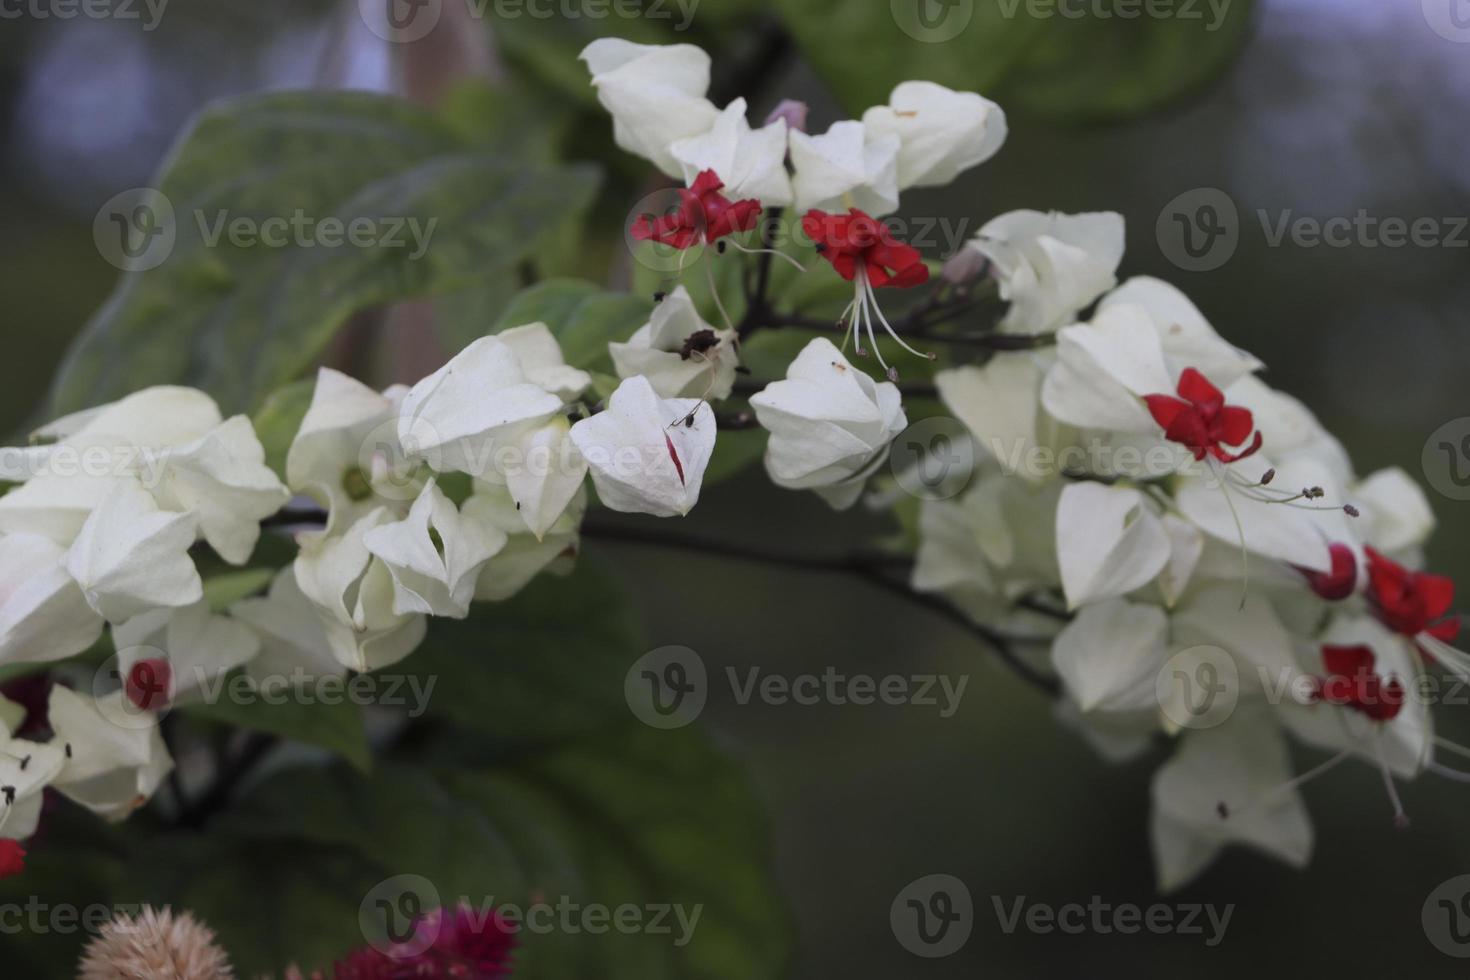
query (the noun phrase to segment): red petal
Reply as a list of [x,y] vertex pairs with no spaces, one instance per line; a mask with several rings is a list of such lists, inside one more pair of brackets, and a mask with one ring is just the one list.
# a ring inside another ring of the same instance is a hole
[[25,848],[17,840],[0,840],[0,879],[11,877],[22,873],[25,867],[24,862],[27,853]]
[[1236,406],[1225,406],[1220,413],[1219,422],[1220,441],[1231,446],[1242,444],[1249,437],[1254,427],[1252,413],[1247,409]]
[[675,447],[669,435],[665,433],[666,444],[668,453],[673,462],[682,486],[685,485],[685,478],[681,460],[680,460]]
[[1442,621],[1426,628],[1425,632],[1445,643],[1449,644],[1454,642],[1460,633],[1462,625],[1461,619],[1457,616]]
[[1225,453],[1217,447],[1213,449],[1214,454],[1220,461],[1229,464],[1247,458],[1260,450],[1263,443],[1263,435],[1257,431],[1251,443],[1246,449],[1234,454]]
[[1452,579],[1444,576],[1422,573],[1415,576],[1414,584],[1423,601],[1425,618],[1429,620],[1436,620],[1448,613],[1453,604],[1455,587]]
[[699,196],[718,191],[724,187],[724,183],[718,176],[714,170],[710,169],[700,173],[689,189],[694,195]]
[[1170,395],[1157,394],[1143,397],[1145,402],[1155,421],[1163,428],[1167,430],[1181,412],[1193,409],[1189,404]]
[[1371,648],[1364,645],[1347,646],[1323,645],[1322,650],[1323,662],[1329,674],[1341,677],[1352,677],[1372,674],[1376,658]]
[[1223,394],[1197,370],[1191,367],[1184,370],[1179,379],[1177,391],[1180,396],[1198,406],[1214,405],[1218,408],[1223,402]]

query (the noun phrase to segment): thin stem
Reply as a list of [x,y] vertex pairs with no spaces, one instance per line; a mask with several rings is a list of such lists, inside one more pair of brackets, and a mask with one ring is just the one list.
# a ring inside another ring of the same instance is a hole
[[589,524],[583,526],[583,537],[627,544],[680,549],[740,560],[770,564],[795,570],[853,575],[939,615],[976,636],[992,648],[1004,663],[1021,679],[1051,697],[1060,695],[1058,680],[1039,671],[1017,655],[1011,645],[1036,638],[1012,636],[976,622],[940,595],[919,592],[884,571],[884,567],[894,565],[893,556],[861,553],[838,556],[816,556],[774,553],[742,543],[668,534],[642,527]]
[[194,803],[181,811],[177,821],[180,826],[198,828],[226,806],[238,785],[280,743],[276,736],[253,732],[248,734],[244,747],[216,777],[214,782]]

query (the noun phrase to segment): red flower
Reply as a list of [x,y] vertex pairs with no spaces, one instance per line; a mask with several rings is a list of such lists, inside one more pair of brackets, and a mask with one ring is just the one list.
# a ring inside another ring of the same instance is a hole
[[1378,618],[1391,629],[1411,638],[1424,631],[1447,644],[1453,642],[1458,635],[1461,624],[1458,617],[1446,617],[1454,601],[1454,582],[1447,577],[1409,570],[1385,557],[1372,548],[1367,548],[1368,568],[1368,600]]
[[1382,677],[1374,672],[1375,654],[1368,646],[1328,646],[1322,648],[1323,662],[1329,676],[1319,682],[1317,696],[1319,700],[1358,711],[1374,721],[1389,722],[1399,714],[1404,702],[1404,690],[1396,679],[1390,679],[1385,683]]
[[27,853],[25,849],[18,841],[6,839],[0,841],[0,880],[17,875],[24,871],[24,859]]
[[1353,593],[1357,580],[1357,562],[1351,546],[1341,543],[1332,543],[1329,548],[1332,562],[1331,571],[1323,572],[1297,566],[1297,570],[1305,577],[1311,589],[1321,598],[1333,601],[1345,599]]
[[400,948],[385,952],[373,947],[357,950],[334,966],[334,980],[437,980],[442,977],[457,980],[489,980],[509,976],[513,965],[512,954],[517,944],[511,924],[497,912],[489,910],[477,911],[464,904],[451,909],[440,909],[428,913],[416,920],[413,936]]
[[651,215],[640,216],[631,228],[631,236],[637,241],[652,240],[681,250],[712,241],[739,231],[754,229],[762,209],[758,200],[750,199],[732,202],[719,193],[724,184],[713,170],[707,170],[698,175],[691,188],[677,190],[681,204],[675,212],[656,219]]
[[803,230],[816,244],[817,249],[844,279],[851,282],[861,269],[873,287],[911,288],[929,281],[929,271],[918,250],[895,239],[883,223],[855,208],[842,216],[815,210],[808,212],[802,219]]
[[1155,421],[1164,428],[1166,437],[1191,449],[1196,459],[1201,461],[1209,454],[1224,463],[1231,463],[1255,454],[1262,446],[1262,434],[1256,431],[1248,449],[1233,454],[1224,447],[1240,445],[1250,438],[1254,426],[1252,413],[1245,408],[1225,405],[1223,394],[1196,369],[1188,368],[1181,374],[1178,385],[1178,398],[1166,394],[1149,395],[1144,399]]

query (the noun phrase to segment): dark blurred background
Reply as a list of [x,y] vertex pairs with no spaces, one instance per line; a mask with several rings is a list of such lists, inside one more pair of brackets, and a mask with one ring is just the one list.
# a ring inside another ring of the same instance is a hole
[[[683,644],[698,650],[713,671],[759,665],[784,672],[939,673],[971,676],[961,711],[948,720],[923,707],[740,707],[717,685],[708,723],[748,761],[771,811],[782,879],[797,920],[797,977],[1075,976],[1103,968],[1159,977],[1183,968],[1200,977],[1337,975],[1447,976],[1464,970],[1429,944],[1419,923],[1422,902],[1439,882],[1470,870],[1470,837],[1460,825],[1470,788],[1420,780],[1403,790],[1413,829],[1396,833],[1375,771],[1347,765],[1306,790],[1319,841],[1309,869],[1299,873],[1235,850],[1172,901],[1236,904],[1225,942],[1210,950],[1199,936],[1004,934],[991,902],[1157,902],[1147,840],[1148,780],[1162,753],[1114,768],[1056,722],[1047,700],[1006,673],[970,635],[857,581],[634,546],[593,543],[619,561],[643,607],[652,645]],[[1465,374],[1470,352],[1470,234],[1457,247],[1271,246],[1256,214],[1435,219],[1470,216],[1470,44],[1434,30],[1421,0],[1260,0],[1240,55],[1186,97],[1141,118],[1063,125],[1038,115],[1015,114],[1004,152],[944,192],[906,195],[905,211],[986,218],[1013,208],[1122,211],[1130,223],[1123,275],[1154,274],[1185,288],[1221,332],[1268,363],[1270,383],[1299,395],[1349,447],[1361,473],[1397,464],[1422,481],[1421,450],[1435,428],[1470,413]],[[382,45],[331,2],[174,2],[155,30],[110,20],[0,20],[0,281],[8,355],[0,359],[0,421],[12,432],[32,418],[68,342],[107,295],[118,275],[93,247],[92,218],[112,194],[147,183],[182,126],[209,99],[266,88],[330,85],[402,90]],[[680,531],[838,553],[889,527],[859,512],[835,516],[814,496],[774,490],[757,472],[712,488]],[[924,962],[903,951],[888,928],[889,903],[908,881],[937,872],[960,877],[976,899],[976,932],[961,954]],[[1240,248],[1216,270],[1192,273],[1174,266],[1157,242],[1154,223],[1171,200],[1198,187],[1223,189],[1240,209]],[[839,96],[797,52],[774,63],[751,100],[757,116],[787,94],[813,102],[815,130],[837,116]],[[1470,506],[1429,490],[1441,526],[1428,554],[1435,569],[1470,582]],[[636,186],[641,163],[611,158],[614,196]],[[533,27],[573,55],[582,40],[555,20]],[[491,79],[509,70],[491,47],[491,59],[466,57],[467,70]],[[744,43],[721,28],[698,41]],[[755,22],[771,30],[773,12],[754,10]]]

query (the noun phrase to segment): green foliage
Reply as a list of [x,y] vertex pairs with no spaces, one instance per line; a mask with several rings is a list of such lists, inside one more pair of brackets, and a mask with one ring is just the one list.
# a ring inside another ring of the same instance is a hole
[[[120,396],[148,383],[188,383],[210,391],[228,411],[245,410],[308,367],[350,314],[367,307],[472,286],[510,271],[591,200],[598,177],[589,166],[536,164],[513,151],[467,140],[461,128],[395,99],[360,93],[283,93],[226,101],[203,115],[172,155],[158,183],[174,212],[177,239],[167,260],[152,270],[127,274],[72,348],[55,386],[55,410],[62,413]],[[402,247],[324,246],[311,234],[286,233],[281,248],[230,237],[228,224],[238,220],[293,219],[298,214],[310,221],[364,219],[377,235],[396,237]],[[416,221],[422,249],[415,244],[410,221]]]
[[191,719],[278,736],[284,739],[323,748],[346,759],[365,772],[373,766],[361,708],[336,692],[324,693],[319,703],[316,697],[298,697],[286,691],[267,688],[240,700],[229,696],[230,684],[244,684],[242,673],[237,671],[222,679],[224,694],[208,702],[182,706],[177,711]]
[[971,21],[950,20],[955,30],[938,30],[931,41],[921,41],[898,25],[893,5],[875,0],[776,0],[785,21],[800,42],[803,51],[851,113],[886,102],[893,86],[907,79],[926,79],[993,97],[1008,110],[1070,122],[1113,121],[1139,115],[1166,106],[1214,78],[1236,53],[1249,32],[1253,3],[1231,3],[1218,19],[1207,3],[1194,7],[1192,16],[1150,17],[1142,9],[1136,18],[1063,15],[1076,4],[1022,0],[984,0],[929,7],[960,19],[973,6]]
[[265,451],[267,465],[284,481],[287,455],[310,405],[315,389],[315,378],[296,381],[270,393],[252,417],[252,423]]

